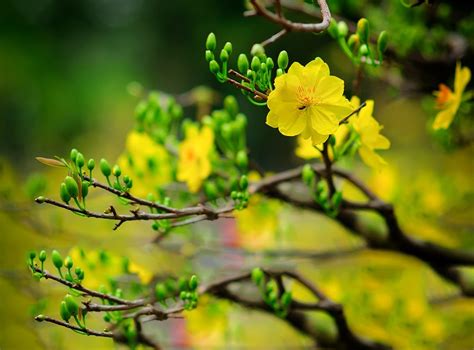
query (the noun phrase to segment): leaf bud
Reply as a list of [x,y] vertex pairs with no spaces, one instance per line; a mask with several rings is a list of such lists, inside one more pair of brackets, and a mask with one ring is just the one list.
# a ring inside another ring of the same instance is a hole
[[207,62],[209,62],[215,58],[215,57],[212,51],[208,50],[206,50],[205,53],[205,58]]
[[36,198],[35,197],[35,202],[41,204],[45,202],[46,198],[44,196],[40,196]]
[[157,300],[160,301],[165,300],[167,295],[166,285],[165,287],[165,285],[161,283],[157,283],[155,287],[155,295]]
[[64,261],[64,266],[69,269],[71,269],[73,265],[73,262],[71,257],[69,256],[67,256]]
[[69,320],[71,316],[71,314],[68,309],[65,301],[63,299],[60,304],[60,315],[62,319],[66,322],[69,322]]
[[229,95],[225,97],[224,102],[224,107],[229,113],[232,117],[236,116],[239,111],[239,107],[237,101],[235,97],[231,95]]
[[248,159],[247,155],[245,151],[242,150],[238,152],[236,156],[236,165],[242,170],[243,170],[247,169],[248,165]]
[[377,43],[378,51],[382,53],[387,49],[388,43],[388,34],[386,31],[382,31],[379,35]]
[[249,183],[248,178],[246,175],[242,175],[240,179],[240,188],[244,191],[246,191],[248,188]]
[[260,68],[260,63],[261,65],[260,59],[256,56],[255,55],[252,59],[251,64],[251,69],[254,71],[258,71]]
[[113,169],[112,170],[113,175],[117,177],[120,177],[121,175],[121,170],[119,166],[118,165],[114,165]]
[[226,42],[224,46],[224,50],[227,51],[228,55],[230,56],[232,52],[232,46],[231,42]]
[[44,262],[45,261],[47,257],[46,252],[45,250],[41,250],[39,254],[39,258],[40,262]]
[[220,53],[220,58],[221,62],[227,62],[229,58],[229,53],[224,49],[222,49]]
[[218,191],[217,187],[215,183],[211,181],[206,181],[204,184],[204,192],[206,196],[209,200],[213,200],[217,198],[218,196]]
[[85,161],[84,157],[82,153],[78,152],[76,157],[76,161],[75,162],[79,169],[83,167],[85,165]]
[[259,286],[263,281],[264,277],[264,273],[261,268],[257,267],[256,267],[252,270],[251,274],[251,278],[254,283]]
[[306,185],[310,186],[315,176],[314,172],[310,164],[306,164],[303,166],[302,173],[302,177],[303,181]]
[[74,148],[73,148],[70,153],[70,158],[74,163],[76,162],[76,158],[78,153],[78,150]]

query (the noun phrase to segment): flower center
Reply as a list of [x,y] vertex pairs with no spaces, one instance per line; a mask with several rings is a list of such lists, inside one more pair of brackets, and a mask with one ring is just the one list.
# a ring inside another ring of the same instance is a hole
[[450,101],[452,96],[452,92],[450,88],[443,84],[439,84],[439,91],[437,92],[436,105],[437,108],[440,109],[444,108],[446,104]]
[[186,151],[186,155],[185,157],[188,162],[194,161],[196,157],[196,152],[195,154],[194,149],[190,148],[189,147]]
[[296,95],[298,103],[298,109],[301,110],[305,110],[306,108],[319,103],[316,97],[315,96],[315,87],[310,87],[298,86],[298,87],[296,91]]

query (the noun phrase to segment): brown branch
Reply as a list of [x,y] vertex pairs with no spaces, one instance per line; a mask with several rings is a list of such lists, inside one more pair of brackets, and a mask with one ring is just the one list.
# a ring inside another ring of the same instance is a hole
[[43,322],[43,321],[51,323],[70,329],[80,332],[84,333],[87,335],[92,336],[103,337],[114,338],[114,333],[108,332],[102,332],[96,331],[86,328],[81,328],[77,326],[72,325],[72,324],[43,315],[39,315],[35,317],[35,320],[39,322]]

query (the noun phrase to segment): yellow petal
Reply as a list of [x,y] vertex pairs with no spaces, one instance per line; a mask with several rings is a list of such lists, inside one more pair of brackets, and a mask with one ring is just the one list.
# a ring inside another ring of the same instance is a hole
[[378,134],[376,139],[374,143],[373,142],[373,147],[376,149],[386,149],[390,148],[390,142],[387,138],[382,135]]
[[433,129],[437,130],[438,129],[444,129],[448,128],[454,118],[455,115],[457,111],[457,106],[449,106],[451,107],[445,109],[441,111],[437,114],[433,124]]
[[336,118],[335,114],[326,108],[319,108],[319,106],[315,106],[310,108],[311,121],[313,129],[320,134],[324,135],[328,135],[333,133],[337,130],[339,123],[338,119]]
[[275,112],[269,111],[268,115],[267,113],[266,124],[274,128],[277,128],[278,126],[278,116],[274,113]]
[[305,139],[300,135],[297,139],[297,147],[295,150],[295,154],[300,158],[304,159],[308,159],[319,158],[321,155],[319,151],[315,149],[312,143],[311,139]]
[[302,133],[305,128],[307,124],[307,117],[308,119],[307,113],[303,112],[295,112],[292,114],[285,114],[284,116],[280,116],[279,121],[279,130],[283,135],[288,136],[295,136]]
[[461,64],[458,62],[456,65],[455,77],[454,86],[455,94],[461,97],[462,94],[471,77],[471,72],[469,68],[467,67],[461,67]]
[[343,93],[344,89],[344,81],[334,76],[326,76],[321,79],[317,85],[315,93],[318,99],[323,103],[330,103],[339,100]]
[[388,163],[374,151],[370,149],[367,146],[363,145],[359,148],[359,154],[364,163],[368,165],[368,166],[377,170],[379,170]]

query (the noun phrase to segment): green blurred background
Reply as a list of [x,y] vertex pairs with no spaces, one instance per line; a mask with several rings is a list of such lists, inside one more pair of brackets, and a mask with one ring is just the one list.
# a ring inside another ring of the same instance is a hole
[[[270,259],[262,255],[215,252],[222,244],[219,225],[201,226],[199,235],[192,230],[173,237],[161,247],[151,244],[152,232],[148,225],[129,225],[113,233],[110,223],[79,219],[61,211],[34,206],[32,200],[39,193],[55,195],[63,171],[46,169],[34,160],[35,156],[65,156],[72,147],[77,147],[89,157],[116,159],[123,150],[126,136],[133,126],[133,111],[138,99],[129,92],[130,82],[138,82],[146,89],[157,89],[177,96],[199,85],[206,85],[219,91],[220,97],[236,92],[232,87],[218,84],[208,70],[204,57],[204,41],[210,31],[216,32],[219,42],[232,41],[235,52],[249,51],[253,43],[262,41],[280,29],[260,18],[243,18],[245,7],[241,1],[218,1],[84,0],[80,1],[30,0],[5,0],[0,7],[0,228],[2,240],[0,251],[0,349],[109,349],[114,347],[107,341],[78,336],[65,330],[34,323],[31,316],[42,311],[57,315],[56,305],[65,292],[58,287],[33,282],[24,262],[29,249],[57,248],[65,253],[74,246],[112,251],[119,256],[125,255],[156,272],[198,271],[207,279],[223,271],[257,265],[296,266],[347,306],[349,316],[362,333],[395,343],[402,349],[470,349],[474,344],[474,303],[460,298],[431,305],[427,300],[442,300],[456,293],[455,289],[441,281],[419,262],[394,254],[364,252],[329,261],[316,261],[304,259]],[[447,246],[474,249],[473,165],[472,147],[451,147],[448,152],[428,130],[433,116],[423,105],[439,82],[452,82],[456,59],[444,60],[440,42],[454,30],[466,40],[462,63],[472,68],[473,15],[465,1],[437,10],[434,20],[426,8],[406,9],[396,1],[333,1],[333,12],[355,21],[365,13],[378,30],[392,29],[395,43],[400,45],[401,58],[388,71],[371,73],[363,83],[361,97],[376,99],[376,116],[385,126],[384,132],[392,141],[392,149],[384,154],[391,165],[381,173],[374,174],[355,163],[356,171],[384,198],[394,201],[406,231]],[[215,335],[203,332],[208,348],[242,344],[260,348],[308,345],[308,341],[292,331],[279,320],[219,304],[228,317],[211,322]],[[258,248],[323,250],[356,246],[360,243],[331,221],[315,214],[301,214],[285,207],[274,225],[278,228]],[[268,170],[280,170],[302,163],[293,156],[294,139],[282,137],[264,124],[265,111],[249,105],[241,98],[241,107],[249,118],[249,145],[254,158]],[[266,49],[274,58],[282,48],[290,52],[290,59],[304,63],[318,55],[330,64],[332,73],[345,79],[349,92],[355,74],[352,66],[328,35],[291,33]],[[159,328],[157,337],[170,347],[191,346],[201,340],[184,335],[183,325],[171,323]],[[420,318],[393,311],[408,300],[419,300]],[[377,81],[377,74],[394,77],[396,84]],[[93,200],[104,205],[110,199],[99,196]],[[387,23],[384,11],[390,12],[395,20]],[[193,117],[194,108],[185,108],[187,115]],[[376,308],[374,314],[365,315],[364,310]],[[247,232],[250,241],[259,232]]]

